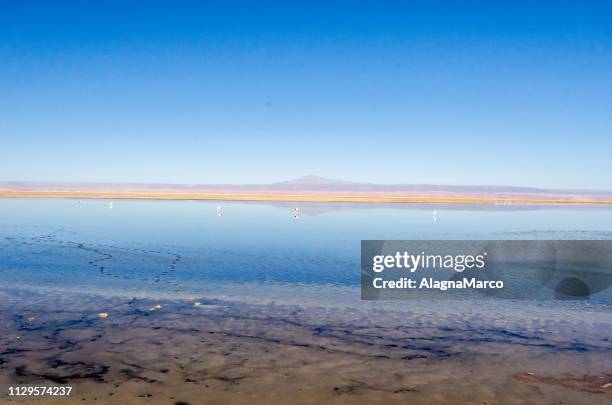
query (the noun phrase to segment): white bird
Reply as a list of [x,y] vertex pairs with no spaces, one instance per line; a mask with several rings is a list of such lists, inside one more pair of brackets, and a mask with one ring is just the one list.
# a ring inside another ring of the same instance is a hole
[[294,208],[294,219],[299,219],[300,217],[301,211],[299,207],[295,207],[297,208]]
[[219,217],[223,215],[223,206],[219,205],[216,210],[217,216],[219,216]]

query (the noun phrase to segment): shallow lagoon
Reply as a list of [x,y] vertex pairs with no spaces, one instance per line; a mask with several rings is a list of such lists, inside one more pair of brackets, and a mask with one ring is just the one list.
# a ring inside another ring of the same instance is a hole
[[[359,298],[359,251],[361,239],[612,239],[612,209],[603,207],[500,207],[345,204],[299,204],[302,216],[295,220],[293,205],[219,202],[121,201],[70,200],[1,200],[0,205],[0,265],[1,293],[0,320],[6,327],[0,346],[0,383],[68,383],[78,387],[73,400],[140,402],[214,402],[293,401],[308,403],[324,400],[351,403],[358,398],[372,402],[450,402],[465,401],[549,403],[555,401],[606,403],[611,397],[604,385],[612,381],[612,303],[606,301],[534,302],[495,301],[484,306],[479,302],[361,302]],[[223,205],[223,216],[218,215],[217,206]]]

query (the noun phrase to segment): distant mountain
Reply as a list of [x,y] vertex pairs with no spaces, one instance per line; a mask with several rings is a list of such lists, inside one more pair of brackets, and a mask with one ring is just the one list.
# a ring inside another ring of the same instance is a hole
[[340,180],[330,179],[315,175],[307,175],[302,177],[288,181],[273,183],[272,186],[293,186],[310,185],[308,186],[317,185],[322,185],[326,186],[335,185],[347,185],[354,184],[353,182]]
[[259,185],[269,189],[277,191],[282,190],[325,191],[334,190],[348,190],[352,187],[359,184],[347,181],[330,179],[315,175],[309,175],[283,182],[279,182],[268,185]]
[[330,179],[315,175],[308,175],[296,179],[269,184],[196,184],[192,185],[170,184],[103,183],[80,183],[0,182],[0,190],[61,191],[84,191],[149,192],[204,193],[225,193],[298,194],[302,193],[309,194],[369,195],[410,196],[419,195],[430,196],[434,195],[443,196],[459,195],[480,197],[529,196],[535,197],[548,196],[563,196],[567,198],[574,198],[587,196],[597,198],[612,198],[612,191],[585,190],[542,189],[530,187],[503,186],[489,185],[442,185],[420,184],[386,184],[364,183]]

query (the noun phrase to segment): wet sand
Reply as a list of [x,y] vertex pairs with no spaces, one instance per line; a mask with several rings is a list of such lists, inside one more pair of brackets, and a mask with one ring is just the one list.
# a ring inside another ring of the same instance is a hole
[[[581,321],[578,309],[545,307],[538,318],[492,312],[480,315],[474,307],[445,311],[438,302],[429,312],[425,303],[413,310],[392,311],[375,308],[361,309],[249,304],[218,300],[164,300],[112,298],[86,294],[40,294],[27,290],[1,290],[0,322],[5,326],[0,342],[0,384],[67,384],[76,386],[76,396],[47,403],[204,403],[356,403],[531,403],[605,404],[612,399],[612,355],[612,342],[608,338],[612,323],[608,306],[590,306],[588,320]],[[104,310],[106,319],[97,315]]]

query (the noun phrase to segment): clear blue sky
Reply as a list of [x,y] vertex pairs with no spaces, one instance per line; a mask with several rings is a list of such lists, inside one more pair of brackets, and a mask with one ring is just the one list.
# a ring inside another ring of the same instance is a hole
[[612,2],[565,1],[390,1],[354,2],[316,1],[182,2],[0,1],[0,180],[210,183],[254,183],[279,181],[310,174],[349,180],[388,183],[485,184],[612,189]]

